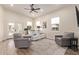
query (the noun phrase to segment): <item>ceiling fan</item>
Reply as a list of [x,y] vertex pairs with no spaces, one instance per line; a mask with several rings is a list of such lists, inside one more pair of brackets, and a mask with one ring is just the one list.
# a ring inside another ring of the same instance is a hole
[[41,9],[39,8],[34,8],[34,4],[31,4],[30,7],[30,9],[24,8],[26,10],[30,10],[30,13],[34,12],[38,13],[38,11],[36,11]]

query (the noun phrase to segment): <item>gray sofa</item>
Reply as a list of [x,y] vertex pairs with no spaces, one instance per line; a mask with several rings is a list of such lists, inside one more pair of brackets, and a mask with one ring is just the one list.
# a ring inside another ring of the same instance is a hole
[[46,37],[46,36],[43,32],[36,30],[37,31],[33,31],[31,32],[32,38],[33,41],[37,41]]
[[21,34],[20,33],[17,33],[13,34],[15,46],[17,48],[28,48],[31,44],[31,38],[23,38]]
[[55,40],[57,44],[63,47],[67,47],[70,46],[70,39],[74,38],[74,33],[64,33],[64,35],[55,35]]

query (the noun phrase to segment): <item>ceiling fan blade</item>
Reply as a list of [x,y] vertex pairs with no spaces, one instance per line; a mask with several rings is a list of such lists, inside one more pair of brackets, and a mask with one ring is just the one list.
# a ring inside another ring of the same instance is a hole
[[35,8],[37,9],[33,9],[36,10],[40,10],[40,8]]
[[31,9],[23,8],[26,10],[30,10]]
[[38,13],[38,12],[34,10],[34,12]]

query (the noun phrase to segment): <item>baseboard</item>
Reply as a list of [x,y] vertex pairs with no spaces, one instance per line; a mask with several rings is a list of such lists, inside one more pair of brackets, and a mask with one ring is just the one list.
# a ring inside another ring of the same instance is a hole
[[0,42],[4,41],[5,40],[0,40]]
[[0,42],[2,42],[7,40],[14,39],[12,38],[8,38],[6,39],[0,40]]

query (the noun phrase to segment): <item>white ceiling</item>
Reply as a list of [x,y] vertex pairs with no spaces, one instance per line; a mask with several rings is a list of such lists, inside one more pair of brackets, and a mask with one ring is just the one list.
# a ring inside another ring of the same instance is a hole
[[14,4],[14,6],[10,6],[10,4],[5,4],[7,5],[2,5],[3,7],[8,9],[22,14],[32,18],[37,18],[37,17],[45,15],[54,11],[61,8],[68,6],[68,5],[63,4],[65,5],[61,4],[35,4],[34,7],[37,8],[38,8],[38,7],[42,9],[37,12],[39,13],[32,12],[34,13],[30,13],[29,10],[25,10],[24,8],[26,8],[30,9],[30,4]]

